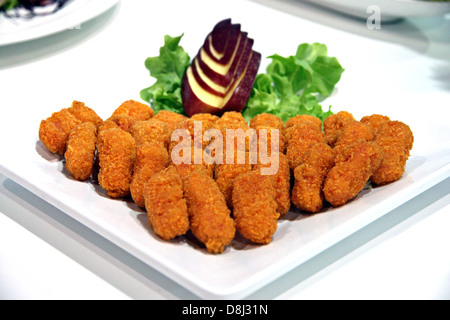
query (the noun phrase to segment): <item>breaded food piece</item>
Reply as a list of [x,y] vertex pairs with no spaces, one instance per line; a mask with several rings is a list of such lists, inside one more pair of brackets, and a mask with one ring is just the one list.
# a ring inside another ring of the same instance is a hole
[[286,130],[298,124],[301,124],[305,122],[311,122],[316,125],[319,130],[322,130],[322,121],[318,118],[314,116],[310,115],[297,115],[293,117],[292,117],[286,121],[285,126]]
[[328,144],[333,147],[337,139],[341,133],[344,127],[350,122],[356,121],[356,120],[351,113],[345,111],[341,111],[336,114],[328,116],[324,121],[323,126],[325,135],[325,139]]
[[242,113],[234,111],[228,111],[223,114],[215,123],[217,128],[220,129],[236,129],[240,128],[244,129],[249,128],[248,124],[245,120],[242,114]]
[[126,115],[132,118],[137,121],[143,121],[148,120],[153,117],[154,113],[153,109],[149,105],[145,104],[133,100],[129,100],[124,102],[113,112],[112,116],[122,115]]
[[193,234],[200,242],[204,243],[209,253],[222,253],[224,249],[234,238],[236,230],[234,221],[230,216],[230,211],[223,195],[214,179],[202,171],[196,171],[187,176],[184,182],[184,193],[187,203],[190,222],[190,228]]
[[367,125],[372,128],[373,132],[376,134],[378,131],[381,125],[385,122],[390,121],[390,119],[388,116],[377,114],[372,114],[374,115],[365,116],[361,118],[360,122],[361,122]]
[[138,207],[145,207],[145,201],[143,192],[145,184],[155,174],[165,169],[169,163],[169,155],[167,150],[160,142],[150,140],[141,144],[136,147],[136,158],[132,180],[130,186],[130,193],[133,200]]
[[334,165],[335,154],[333,149],[327,144],[323,142],[321,143],[312,143],[304,155],[305,161],[294,169],[294,174],[295,180],[291,198],[294,205],[299,209],[307,212],[314,213],[318,212],[323,208],[324,198],[323,192],[322,190],[325,178],[328,172]]
[[[205,162],[203,155],[203,149],[192,146],[190,150],[190,161],[186,161],[179,163],[174,163],[173,161],[172,154],[169,154],[170,167],[171,166],[175,167],[178,173],[181,177],[183,179],[192,172],[202,170],[206,170],[206,172],[209,176],[213,177],[215,164],[213,163],[210,164]],[[180,151],[180,157],[184,159],[184,149]],[[196,161],[196,158],[200,159]]]
[[[243,173],[252,171],[253,167],[249,160],[249,152],[235,152],[235,156],[234,163],[229,163],[215,164],[214,177],[220,190],[223,194],[227,204],[229,208],[232,208],[232,196],[233,182],[236,177]],[[238,159],[239,155],[245,158],[245,163],[238,163]]]
[[219,116],[208,113],[200,113],[192,116],[191,119],[197,121],[208,121],[212,123],[213,125],[219,118]]
[[[291,206],[291,200],[290,189],[291,185],[290,178],[290,169],[286,155],[282,153],[278,153],[277,156],[273,157],[278,163],[277,165],[278,169],[275,174],[271,175],[273,179],[273,185],[276,191],[275,200],[277,204],[277,211],[281,217],[285,216],[289,210]],[[261,168],[266,168],[271,167],[272,163],[264,164],[259,162],[253,166],[253,170],[261,172]]]
[[262,147],[269,155],[272,150],[272,142],[274,149],[273,151],[278,153],[279,152],[284,153],[286,150],[286,141],[282,132],[278,129],[270,127],[259,126],[256,130],[258,150],[259,153]]
[[414,136],[409,126],[402,122],[398,121],[387,121],[381,125],[374,141],[383,149],[384,158],[379,168],[375,171],[370,179],[372,182],[378,185],[383,185],[397,180],[401,178],[405,171],[405,167],[414,143]]
[[104,121],[99,127],[99,132],[109,129],[114,128],[118,128],[126,132],[130,132],[130,131],[133,126],[133,125],[138,121],[130,116],[123,114],[119,114],[117,115],[113,115]]
[[340,206],[357,196],[359,192],[363,189],[372,175],[379,166],[383,158],[383,153],[379,145],[372,141],[368,142],[364,140],[360,140],[349,146],[342,146],[334,149],[336,153],[335,166],[329,171],[325,180],[323,189],[325,198],[332,206]]
[[182,180],[174,168],[169,167],[157,173],[151,177],[145,185],[143,192],[145,200],[145,206],[149,224],[158,236],[165,240],[170,240],[187,233],[190,227],[186,201],[184,197]]
[[372,128],[365,124],[361,122],[357,121],[352,121],[343,127],[334,144],[334,148],[340,145],[350,145],[358,140],[362,139],[366,141],[371,141],[375,138],[375,134]]
[[168,124],[164,122],[153,119],[143,121],[137,121],[132,127],[130,131],[131,134],[136,141],[136,145],[140,145],[146,142],[151,141],[156,141],[160,143],[167,149],[169,146],[170,140],[171,138]]
[[[191,118],[188,118],[178,123],[176,130],[181,130],[185,131],[185,135],[190,137],[191,140],[194,147],[199,148],[205,149],[209,145],[210,141],[204,141],[203,137],[204,137],[206,131],[210,129],[214,129],[214,123],[208,120],[199,121],[201,120],[195,120]],[[174,140],[169,142],[169,150],[171,153],[172,149],[181,141]],[[197,137],[197,139],[194,138]]]
[[85,103],[77,101],[73,101],[72,106],[68,109],[75,117],[83,122],[93,122],[98,128],[102,123],[103,121],[101,117],[92,109],[86,106]]
[[308,149],[311,143],[320,143],[325,141],[324,135],[322,131],[318,129],[318,127],[311,122],[304,122],[304,123],[293,126],[291,131],[286,150],[286,154],[290,168],[293,170],[302,163],[303,159],[303,155]]
[[250,120],[250,128],[256,130],[256,135],[258,139],[257,143],[258,149],[263,148],[270,153],[272,149],[272,136],[278,133],[278,138],[276,142],[277,146],[274,151],[284,153],[286,148],[286,143],[285,138],[283,133],[284,129],[284,123],[281,118],[275,115],[270,114],[266,113],[262,113],[257,115]]
[[130,195],[130,186],[132,179],[134,166],[136,155],[136,148],[134,139],[129,133],[117,128],[105,130],[100,132],[97,141],[97,148],[99,163],[99,171],[98,178],[100,186],[106,190],[108,195],[113,198],[118,198]]
[[255,243],[262,244],[266,244],[270,243],[274,233],[276,232],[278,220],[280,215],[277,211],[277,204],[275,200],[276,194],[271,176],[260,175],[258,171],[253,171],[239,175],[234,180],[232,193],[233,215],[237,229],[243,237]]
[[180,122],[187,119],[187,117],[181,114],[170,111],[164,110],[160,110],[153,118],[153,119],[158,120],[164,122],[168,124],[169,128],[170,135],[171,135],[173,131],[177,128]]
[[65,167],[75,180],[76,179],[82,181],[89,179],[92,174],[95,156],[97,136],[97,126],[91,122],[85,122],[76,126],[69,135],[67,143],[67,148],[65,154]]
[[51,117],[41,121],[39,129],[39,139],[50,152],[61,155],[64,155],[66,148],[66,144],[70,133],[74,127],[82,123],[82,121],[78,119],[67,109],[63,109],[59,111],[54,113],[53,113]]
[[285,128],[283,120],[279,117],[275,115],[267,113],[262,113],[257,115],[250,120],[250,127],[256,130],[260,129],[262,127],[266,128],[267,127],[280,130],[280,136]]

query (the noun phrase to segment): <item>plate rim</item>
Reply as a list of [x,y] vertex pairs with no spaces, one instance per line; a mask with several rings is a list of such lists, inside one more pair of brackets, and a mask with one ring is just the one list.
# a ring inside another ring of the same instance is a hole
[[[75,25],[84,23],[93,19],[99,16],[116,5],[118,5],[121,0],[107,0],[95,1],[91,0],[86,2],[91,10],[85,10],[81,13],[75,11],[56,18],[42,25],[38,26],[30,32],[29,30],[15,32],[12,34],[1,34],[0,41],[0,47],[17,44],[50,36],[62,32],[71,28]],[[51,30],[49,26],[55,26]]]

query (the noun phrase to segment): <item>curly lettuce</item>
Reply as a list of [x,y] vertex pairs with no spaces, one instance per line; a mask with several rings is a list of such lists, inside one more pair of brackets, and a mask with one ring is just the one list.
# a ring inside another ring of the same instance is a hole
[[295,56],[283,57],[276,54],[269,57],[272,61],[267,68],[267,72],[258,75],[248,102],[243,112],[244,118],[248,121],[259,113],[269,113],[279,116],[285,121],[298,114],[310,114],[323,120],[333,113],[330,106],[325,112],[320,103],[332,94],[344,70],[335,57],[329,57],[327,47],[323,44],[315,43],[313,44],[303,44],[299,45]]
[[183,48],[179,44],[183,34],[181,36],[173,37],[166,35],[164,39],[164,46],[160,48],[159,56],[146,58],[145,67],[150,71],[150,75],[157,81],[151,86],[140,91],[140,95],[143,100],[149,102],[156,113],[162,110],[167,110],[179,113],[184,114],[184,110],[181,95],[181,87],[184,74],[190,63],[190,57]]

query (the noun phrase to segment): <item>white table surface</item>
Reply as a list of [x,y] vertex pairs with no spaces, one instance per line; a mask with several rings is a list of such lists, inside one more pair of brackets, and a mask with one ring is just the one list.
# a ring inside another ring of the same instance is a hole
[[[193,294],[63,213],[5,176],[0,175],[0,299],[197,299]],[[264,287],[247,298],[253,299],[450,299],[450,178],[445,180]],[[258,2],[341,31],[410,47],[420,58],[419,73],[431,62],[439,62],[440,68],[435,70],[436,86],[429,90],[450,104],[450,17],[416,18],[381,26],[381,30],[368,30],[365,23],[297,1],[280,1],[258,0]],[[82,25],[80,29],[72,30],[31,42],[0,48],[0,84],[10,83],[12,92],[35,92],[30,86],[44,86],[45,75],[39,75],[40,65],[48,64],[50,59],[63,59],[75,50],[86,58],[84,47],[92,49],[94,40],[115,31],[119,39],[133,28],[133,1],[123,1],[120,5],[94,20]],[[3,110],[13,102],[12,93],[0,87],[0,105]],[[446,130],[442,135],[443,139],[449,140],[450,133],[445,124],[445,114],[436,114],[437,128]],[[134,1],[148,10],[157,5],[152,1]],[[76,90],[86,90],[85,95],[92,95],[96,90],[80,87]],[[21,81],[24,72],[29,72],[30,80]],[[124,95],[132,90],[125,85]],[[9,80],[2,79],[5,70]],[[25,87],[21,90],[17,89],[23,82]],[[139,61],[134,66],[143,67]],[[125,49],[118,46],[118,53]],[[428,110],[433,110],[431,101]]]

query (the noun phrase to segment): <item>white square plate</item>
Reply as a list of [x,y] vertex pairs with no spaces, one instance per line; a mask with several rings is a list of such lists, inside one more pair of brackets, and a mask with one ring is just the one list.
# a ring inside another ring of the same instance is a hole
[[[45,200],[202,298],[243,298],[442,180],[450,175],[450,158],[447,117],[434,117],[447,109],[448,93],[438,85],[430,73],[430,65],[439,65],[439,61],[407,47],[336,30],[246,1],[231,0],[220,10],[216,10],[209,0],[183,1],[170,0],[157,3],[157,7],[150,1],[141,1],[139,10],[134,10],[132,1],[123,2],[115,19],[107,28],[91,33],[89,23],[78,31],[84,40],[39,57],[29,57],[9,67],[5,59],[21,58],[22,46],[5,48],[0,59],[2,70],[0,104],[2,108],[3,121],[0,127],[0,172],[14,180]],[[255,41],[255,48],[265,57],[275,53],[283,55],[294,54],[299,43],[316,41],[328,44],[330,55],[337,56],[346,70],[335,95],[330,100],[335,111],[344,110],[354,113],[356,118],[375,113],[381,113],[409,124],[415,134],[416,142],[404,176],[400,181],[384,187],[364,190],[355,200],[340,208],[326,210],[321,214],[309,215],[292,212],[279,222],[279,227],[271,244],[264,246],[251,245],[237,238],[221,255],[210,255],[189,237],[165,243],[154,235],[148,226],[145,212],[137,208],[131,201],[111,200],[98,185],[75,181],[69,177],[60,158],[49,153],[38,140],[37,134],[40,121],[76,100],[84,101],[106,119],[122,101],[139,98],[139,90],[149,85],[150,79],[143,63],[147,56],[157,55],[165,33],[174,36],[185,33],[182,44],[192,57],[216,22],[231,16]],[[424,110],[424,102],[435,101],[432,110]],[[420,73],[422,77],[411,77],[410,70]],[[166,19],[169,11],[172,15],[172,19]],[[63,34],[70,39],[71,32]],[[182,13],[190,11],[190,17]]]

